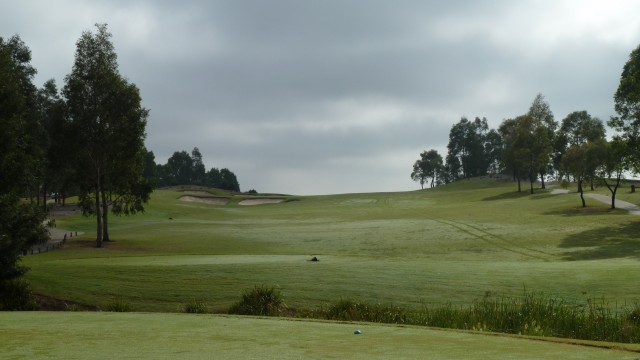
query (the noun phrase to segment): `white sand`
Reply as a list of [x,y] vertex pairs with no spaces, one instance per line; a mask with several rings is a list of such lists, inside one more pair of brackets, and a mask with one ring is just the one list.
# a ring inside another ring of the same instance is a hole
[[239,205],[251,206],[251,205],[272,204],[281,203],[285,200],[283,199],[269,199],[264,198],[260,199],[246,199],[239,202]]
[[224,198],[208,197],[199,197],[186,195],[181,197],[178,199],[182,201],[193,202],[197,202],[216,205],[225,205],[228,203],[228,199]]

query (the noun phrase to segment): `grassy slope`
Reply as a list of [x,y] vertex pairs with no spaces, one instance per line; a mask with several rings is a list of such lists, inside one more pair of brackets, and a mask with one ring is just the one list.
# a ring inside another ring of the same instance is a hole
[[[295,198],[300,200],[280,204],[243,207],[234,198],[227,207],[179,201],[180,192],[168,190],[156,191],[145,214],[127,218],[111,218],[111,235],[116,241],[99,250],[93,247],[94,220],[80,217],[57,220],[59,227],[87,232],[85,236],[71,241],[65,250],[25,258],[25,263],[33,269],[27,276],[37,292],[103,307],[117,298],[131,303],[137,311],[175,311],[191,299],[205,300],[213,309],[223,311],[238,298],[242,290],[260,284],[280,286],[290,307],[314,307],[341,298],[356,298],[372,302],[390,303],[416,309],[426,305],[448,303],[467,304],[488,294],[515,296],[522,294],[523,289],[542,291],[580,304],[595,296],[622,305],[640,299],[640,288],[632,285],[640,275],[637,233],[640,229],[640,220],[622,211],[609,211],[606,205],[592,202],[586,210],[578,208],[579,200],[574,194],[562,195],[514,193],[515,184],[499,184],[475,179],[432,190],[399,193],[354,194]],[[321,260],[317,263],[306,262],[313,254]]]
[[[557,343],[533,341],[515,337],[478,335],[469,333],[435,330],[423,328],[264,319],[203,315],[169,314],[107,313],[0,313],[0,358],[102,359],[190,359],[194,358],[255,359],[323,358],[330,359],[484,359],[637,359],[638,353]],[[624,349],[638,351],[638,346],[625,344]],[[355,328],[362,329],[362,335],[353,335]]]

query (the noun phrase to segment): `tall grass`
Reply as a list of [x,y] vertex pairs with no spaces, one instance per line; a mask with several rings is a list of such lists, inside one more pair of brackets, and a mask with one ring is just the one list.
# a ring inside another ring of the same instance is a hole
[[522,297],[482,298],[471,305],[457,307],[450,304],[431,308],[426,307],[421,311],[406,312],[401,308],[391,305],[372,304],[360,301],[342,299],[331,305],[312,312],[298,313],[298,316],[320,318],[332,320],[373,322],[416,325],[446,328],[537,336],[557,337],[612,342],[640,343],[640,304],[614,311],[603,301],[590,300],[583,306],[570,304],[559,298],[535,293],[527,293]]
[[260,286],[256,286],[252,289],[249,289],[244,292],[241,300],[232,305],[228,312],[231,314],[267,316],[275,316],[282,315],[287,308],[286,304],[284,302],[282,294],[279,290],[273,287]]

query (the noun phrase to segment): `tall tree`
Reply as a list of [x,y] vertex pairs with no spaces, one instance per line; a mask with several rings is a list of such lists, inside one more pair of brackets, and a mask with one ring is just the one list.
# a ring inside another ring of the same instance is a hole
[[167,166],[176,184],[183,185],[188,185],[192,184],[193,178],[193,158],[185,151],[175,151],[172,156],[168,159]]
[[578,185],[578,191],[581,197],[582,207],[586,207],[584,195],[584,181],[593,179],[599,166],[603,163],[603,158],[605,155],[605,149],[606,143],[603,137],[589,142],[584,142],[571,144],[562,157],[562,167],[567,173],[573,176]]
[[640,162],[639,158],[640,146],[640,44],[636,49],[631,52],[628,60],[625,64],[622,71],[618,88],[614,96],[615,108],[618,116],[610,118],[608,125],[620,132],[620,136],[625,140],[626,145],[633,155],[633,172],[640,172],[639,166]]
[[28,270],[20,264],[21,255],[32,246],[47,240],[48,234],[43,225],[45,213],[39,210],[35,204],[23,202],[20,197],[25,194],[28,186],[38,176],[35,165],[40,160],[33,157],[42,155],[32,149],[38,145],[37,137],[38,131],[33,128],[34,106],[37,102],[35,88],[32,82],[36,70],[30,65],[31,54],[28,48],[17,35],[7,40],[0,36],[0,220],[0,284],[0,310],[14,310],[29,309],[29,290],[19,278]]
[[[540,92],[535,98],[530,107],[528,114],[530,116],[537,122],[536,128],[543,127],[546,131],[545,141],[551,144],[554,143],[555,132],[558,125],[550,108],[549,104],[545,100],[543,95]],[[549,172],[552,161],[551,152],[549,152],[547,161],[541,161],[539,165],[541,166],[538,171],[541,181],[541,187],[545,189],[545,175]]]
[[116,54],[106,24],[97,24],[95,34],[88,31],[84,32],[76,44],[75,61],[71,73],[66,76],[63,92],[68,106],[68,112],[79,149],[76,161],[76,167],[80,178],[84,179],[81,185],[80,199],[85,211],[96,215],[96,245],[101,248],[103,240],[109,240],[107,223],[109,204],[116,213],[134,213],[143,209],[142,204],[148,199],[150,187],[144,184],[142,170],[145,130],[148,110],[141,106],[141,98],[137,87],[130,83],[119,74]]
[[410,177],[415,181],[419,181],[422,189],[424,185],[430,178],[430,187],[432,188],[439,182],[438,177],[442,171],[443,165],[443,160],[439,153],[436,150],[432,149],[431,150],[422,152],[419,159],[414,163],[413,170]]
[[198,147],[194,147],[191,153],[192,162],[193,166],[192,173],[192,183],[198,185],[204,185],[205,181],[206,171],[204,163],[203,165],[202,155],[199,150]]
[[629,140],[620,136],[615,136],[611,141],[607,142],[604,151],[603,160],[599,169],[598,175],[602,183],[604,183],[611,193],[611,208],[615,210],[615,203],[617,191],[626,174],[636,171],[633,167],[637,166],[636,154],[629,149]]
[[485,149],[486,137],[489,130],[486,118],[481,119],[476,117],[474,121],[470,121],[463,116],[459,122],[453,125],[450,131],[449,137],[447,161],[448,167],[453,171],[452,175],[453,179],[468,178],[487,174],[488,163]]
[[[605,139],[605,127],[601,120],[593,117],[585,111],[576,111],[571,113],[563,119],[559,130],[556,135],[555,146],[556,153],[553,158],[560,158],[561,160],[556,167],[559,172],[568,170],[567,162],[563,157],[567,150],[572,146],[580,146],[602,141]],[[588,168],[592,170],[584,176],[590,180],[593,191],[594,169]],[[585,154],[588,148],[592,153],[595,148],[588,146],[582,149]],[[577,150],[573,150],[573,156],[575,156]],[[570,165],[575,169],[574,165]]]
[[549,163],[550,155],[552,150],[551,143],[548,137],[547,127],[532,116],[527,114],[512,119],[506,120],[500,125],[500,131],[503,136],[505,145],[504,160],[506,167],[512,170],[514,175],[518,180],[518,191],[521,191],[520,179],[526,176],[530,183],[530,191],[533,195],[533,184],[541,170]]

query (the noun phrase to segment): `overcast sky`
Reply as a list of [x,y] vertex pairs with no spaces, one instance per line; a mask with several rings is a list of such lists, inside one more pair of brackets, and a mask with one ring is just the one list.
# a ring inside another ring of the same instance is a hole
[[316,194],[410,190],[420,188],[409,176],[419,152],[435,148],[445,157],[449,128],[463,117],[486,117],[494,129],[505,119],[525,113],[536,95],[542,92],[559,122],[571,111],[584,110],[604,120],[614,115],[613,96],[629,53],[640,44],[640,1],[607,0],[599,1],[424,1],[322,0],[134,1],[0,1],[0,37],[19,34],[32,51],[32,63],[37,69],[36,86],[53,77],[61,87],[73,64],[76,42],[84,30],[94,31],[94,23],[108,23],[122,74],[140,88],[144,104],[150,111],[145,145],[155,153],[157,163],[165,163],[174,151],[200,148],[206,167],[228,168],[236,174],[242,189],[297,194]]

